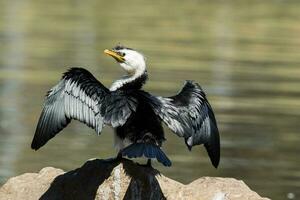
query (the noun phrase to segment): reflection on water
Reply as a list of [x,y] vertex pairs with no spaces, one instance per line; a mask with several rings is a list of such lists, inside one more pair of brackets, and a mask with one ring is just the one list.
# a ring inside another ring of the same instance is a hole
[[252,188],[261,194],[276,199],[286,199],[288,193],[294,193],[298,199],[300,195],[299,143],[300,91],[300,61],[299,14],[300,4],[296,1],[241,1],[233,3],[198,1],[132,1],[129,6],[127,1],[57,1],[46,2],[30,0],[16,1],[0,1],[1,8],[0,29],[0,180],[2,184],[8,177],[25,172],[37,171],[46,166],[53,166],[69,170],[79,166],[92,157],[104,158],[116,155],[112,146],[112,131],[106,127],[99,138],[92,130],[79,123],[74,122],[38,152],[33,152],[29,147],[40,111],[45,92],[58,81],[62,72],[69,66],[86,66],[107,86],[122,73],[118,66],[109,58],[102,55],[102,50],[120,42],[143,51],[148,59],[148,68],[150,79],[146,89],[153,93],[166,96],[176,93],[185,79],[193,79],[200,83],[206,91],[216,113],[222,140],[222,157],[219,170],[215,170],[210,164],[204,148],[194,148],[192,153],[187,151],[183,141],[167,131],[167,142],[164,147],[166,152],[174,163],[172,168],[157,167],[165,174],[180,181],[187,183],[201,176],[227,176],[242,179]]

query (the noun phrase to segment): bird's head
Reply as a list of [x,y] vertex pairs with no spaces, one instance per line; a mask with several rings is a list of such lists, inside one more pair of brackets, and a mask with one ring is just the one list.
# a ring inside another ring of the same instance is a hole
[[108,49],[104,50],[105,55],[106,54],[113,57],[120,65],[129,75],[140,74],[144,73],[146,71],[146,67],[145,58],[142,54],[130,48],[119,45],[118,45],[109,51]]

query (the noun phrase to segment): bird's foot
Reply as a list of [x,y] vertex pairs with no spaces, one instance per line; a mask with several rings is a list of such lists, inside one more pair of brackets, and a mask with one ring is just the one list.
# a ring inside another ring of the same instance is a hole
[[144,167],[153,168],[151,163],[151,159],[148,159],[146,164],[135,163],[138,165],[142,167]]

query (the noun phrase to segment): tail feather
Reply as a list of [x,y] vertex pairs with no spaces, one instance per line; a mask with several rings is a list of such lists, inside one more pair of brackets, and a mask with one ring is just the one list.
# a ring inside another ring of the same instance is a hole
[[159,146],[153,144],[145,143],[135,143],[125,148],[121,151],[122,155],[122,156],[126,156],[129,158],[135,158],[144,156],[145,157],[150,159],[154,158],[158,159],[156,160],[161,163],[165,166],[171,166],[172,163],[162,150],[161,150]]

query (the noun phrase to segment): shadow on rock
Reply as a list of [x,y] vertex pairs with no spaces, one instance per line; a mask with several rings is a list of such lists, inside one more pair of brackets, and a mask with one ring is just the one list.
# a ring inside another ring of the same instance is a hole
[[[103,199],[125,199],[132,199],[136,200],[143,199],[166,199],[155,176],[160,173],[151,167],[141,166],[127,159],[122,159],[121,161],[111,160],[112,161],[96,159],[88,161],[81,167],[61,175],[55,178],[50,187],[39,199],[44,200],[78,199],[82,200]],[[116,181],[112,172],[118,168],[126,173],[120,178]],[[107,179],[111,179],[111,181],[107,181]]]
[[156,175],[159,174],[159,171],[151,167],[141,166],[136,164],[131,161],[127,160],[123,160],[123,166],[126,174],[130,177],[131,177],[130,183],[124,197],[124,199],[128,200],[145,199],[151,199],[155,200],[166,199],[162,191],[158,181],[156,178]]

